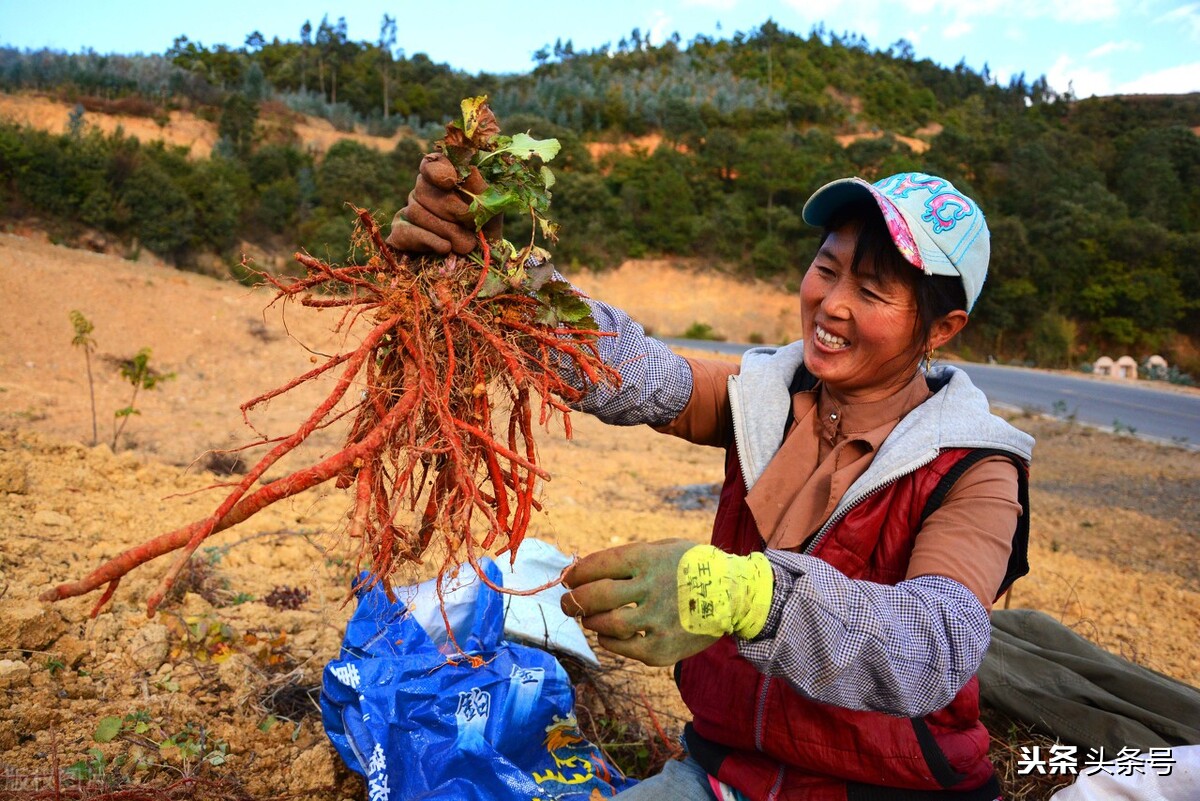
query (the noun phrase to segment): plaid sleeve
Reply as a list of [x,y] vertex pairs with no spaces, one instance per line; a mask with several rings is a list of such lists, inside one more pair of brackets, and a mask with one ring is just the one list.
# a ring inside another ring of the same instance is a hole
[[[643,328],[621,310],[580,293],[588,304],[601,331],[614,332],[616,336],[600,337],[597,342],[602,360],[618,370],[621,378],[619,387],[604,383],[591,385],[582,400],[574,404],[574,408],[596,416],[607,423],[618,425],[664,425],[675,419],[682,411],[690,398],[693,386],[691,369],[683,358],[674,353],[664,344],[646,335]],[[585,386],[584,380],[575,367],[565,357],[560,360],[559,373],[576,386]],[[556,271],[555,279],[565,280]]]
[[776,584],[767,624],[757,638],[737,641],[739,653],[766,674],[784,678],[799,692],[818,701],[851,709],[876,711],[913,718],[945,707],[979,668],[988,646],[991,628],[987,612],[968,588],[949,578],[932,575],[906,580],[893,586],[851,579],[816,557],[768,549]]

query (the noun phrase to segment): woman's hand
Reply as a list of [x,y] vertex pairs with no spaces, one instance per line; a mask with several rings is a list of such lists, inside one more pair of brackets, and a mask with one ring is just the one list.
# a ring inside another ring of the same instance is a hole
[[[423,157],[414,189],[409,193],[407,205],[394,216],[387,243],[398,250],[419,253],[432,252],[442,256],[453,252],[462,256],[472,251],[479,243],[470,207],[473,196],[483,192],[488,186],[477,169],[472,166],[467,178],[460,180],[457,171],[445,155],[431,152]],[[496,217],[484,227],[484,233],[490,240],[499,237],[502,218]]]
[[582,617],[583,626],[596,632],[601,646],[616,653],[656,666],[669,665],[703,650],[715,642],[718,637],[688,633],[682,626],[678,609],[677,571],[681,558],[696,543],[677,539],[626,545],[592,554],[580,560],[567,573],[563,582],[571,590],[562,596],[561,607],[566,615]]

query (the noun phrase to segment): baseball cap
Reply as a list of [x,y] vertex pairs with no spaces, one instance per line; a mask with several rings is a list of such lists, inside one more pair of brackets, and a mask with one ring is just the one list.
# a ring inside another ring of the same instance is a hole
[[802,213],[803,219],[811,225],[822,226],[846,203],[868,196],[874,199],[881,211],[895,245],[907,261],[927,274],[960,277],[967,301],[967,312],[972,309],[985,281],[990,254],[990,234],[982,212],[973,200],[959,191],[946,179],[922,173],[908,172],[890,176],[872,184],[859,177],[836,180],[820,188],[807,200]]

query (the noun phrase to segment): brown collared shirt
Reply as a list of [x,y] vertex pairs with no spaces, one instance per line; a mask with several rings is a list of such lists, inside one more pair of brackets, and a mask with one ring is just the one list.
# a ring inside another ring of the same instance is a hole
[[[747,496],[747,503],[769,548],[796,551],[825,522],[852,483],[867,470],[879,447],[903,417],[931,396],[923,377],[919,372],[902,390],[883,400],[866,403],[838,403],[822,386],[793,396],[794,421],[781,446]],[[946,576],[966,586],[989,611],[1006,570],[1020,508],[1017,498],[1017,468],[1004,456],[987,457],[965,471],[941,505],[925,522],[917,537],[906,578],[931,575]],[[677,419],[662,429],[698,442],[717,445],[729,442],[729,412],[725,386],[728,376],[739,371],[735,364],[714,360],[688,359],[693,375],[692,397]]]

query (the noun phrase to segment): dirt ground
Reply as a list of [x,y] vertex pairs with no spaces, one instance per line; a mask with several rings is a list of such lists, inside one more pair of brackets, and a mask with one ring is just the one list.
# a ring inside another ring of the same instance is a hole
[[[0,234],[0,494],[0,766],[6,788],[45,789],[55,769],[96,778],[100,769],[166,783],[186,775],[230,780],[252,798],[298,797],[336,800],[362,797],[362,787],[341,765],[322,731],[311,697],[325,662],[335,656],[350,609],[342,603],[354,566],[340,537],[349,500],[336,489],[318,490],[270,509],[207,542],[180,594],[148,621],[143,602],[167,566],[155,562],[130,574],[99,618],[87,618],[94,596],[45,605],[36,596],[53,584],[81,577],[109,555],[209,513],[221,495],[205,489],[226,479],[202,467],[205,452],[248,442],[255,434],[241,423],[238,404],[308,369],[310,354],[339,348],[333,313],[267,308],[269,294],[157,264],[62,248],[36,238]],[[1200,569],[1195,536],[1200,517],[1200,454],[1109,435],[1061,422],[1021,417],[1013,421],[1038,437],[1033,475],[1032,574],[1015,585],[1011,605],[1043,609],[1108,649],[1191,684],[1200,684]],[[680,508],[672,500],[679,488],[719,481],[722,455],[640,429],[613,429],[576,415],[574,440],[564,441],[557,426],[542,437],[542,460],[552,474],[530,533],[570,553],[669,536],[706,539],[712,511]],[[647,299],[618,286],[622,275],[655,275],[655,305],[680,309],[676,318],[653,321],[655,330],[669,335],[688,327],[700,307],[708,324],[732,337],[744,336],[749,324],[720,314],[742,288],[716,278],[695,283],[665,264],[634,265],[587,288],[636,308]],[[151,365],[175,377],[141,396],[115,453],[111,447],[113,411],[129,404],[129,389],[111,363],[151,347]],[[625,665],[630,691],[646,692],[667,730],[678,730],[683,715],[665,671]],[[99,422],[95,446],[84,353],[71,345],[70,311],[79,310],[95,324],[92,365]],[[316,396],[278,399],[251,420],[266,435],[291,430]],[[767,341],[796,331],[784,299],[757,323]],[[316,434],[308,459],[338,447],[336,431]],[[119,718],[120,734],[107,743],[94,740],[102,719]],[[277,608],[291,594],[298,608]]]

